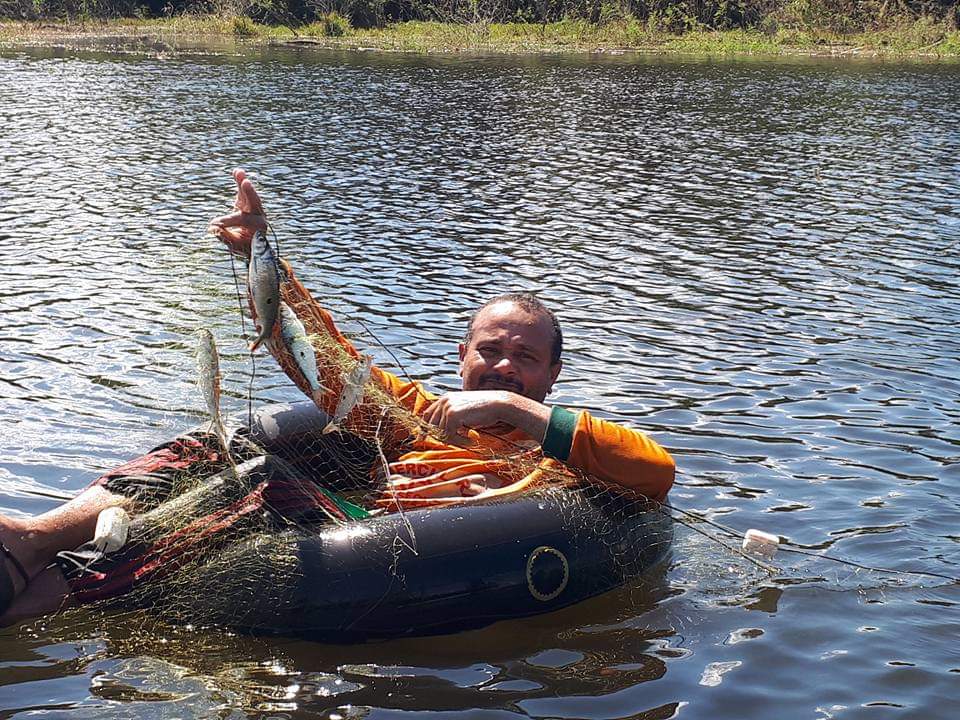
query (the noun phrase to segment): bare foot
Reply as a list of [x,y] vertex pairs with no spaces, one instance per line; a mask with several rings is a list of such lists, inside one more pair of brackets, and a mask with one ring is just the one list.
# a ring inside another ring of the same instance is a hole
[[267,231],[267,222],[265,212],[260,198],[252,182],[248,179],[244,170],[238,168],[232,172],[237,185],[237,192],[234,203],[235,212],[210,220],[209,231],[216,235],[234,253],[245,257],[249,256],[251,240],[256,231]]
[[26,526],[23,522],[0,516],[0,616],[14,600],[27,586],[32,578],[40,569],[36,564],[36,558],[27,539],[28,535]]

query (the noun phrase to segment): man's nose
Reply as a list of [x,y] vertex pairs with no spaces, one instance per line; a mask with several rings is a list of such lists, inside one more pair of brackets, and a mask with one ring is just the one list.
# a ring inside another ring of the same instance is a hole
[[508,356],[502,356],[493,367],[494,370],[502,374],[515,374],[515,368],[512,362]]

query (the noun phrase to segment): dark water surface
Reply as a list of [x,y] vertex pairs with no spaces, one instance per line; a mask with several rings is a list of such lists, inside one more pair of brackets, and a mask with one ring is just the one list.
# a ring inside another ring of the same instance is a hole
[[[960,67],[861,63],[547,59],[430,59],[272,50],[245,55],[159,57],[7,50],[0,59],[0,510],[19,516],[48,510],[112,466],[198,422],[203,404],[194,386],[193,329],[206,325],[221,339],[229,415],[244,418],[249,374],[228,258],[203,232],[207,218],[228,207],[230,167],[255,171],[287,257],[350,331],[359,317],[434,389],[457,388],[455,347],[470,309],[494,292],[534,289],[559,312],[569,340],[565,371],[551,401],[628,422],[651,433],[674,453],[681,471],[671,501],[737,528],[766,528],[794,544],[871,565],[960,576]],[[59,617],[0,632],[0,717],[403,717],[433,710],[431,717],[642,718],[956,718],[960,703],[960,586],[930,577],[880,574],[780,553],[781,574],[770,577],[685,527],[678,527],[672,564],[657,576],[563,612],[456,636],[343,647],[176,627],[158,638],[122,617],[85,626]],[[256,400],[295,398],[297,392],[263,359],[253,391]]]

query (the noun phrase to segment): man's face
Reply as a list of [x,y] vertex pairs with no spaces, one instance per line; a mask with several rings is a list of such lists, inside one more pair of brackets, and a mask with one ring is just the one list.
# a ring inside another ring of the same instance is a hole
[[464,390],[509,390],[542,403],[561,370],[561,362],[551,364],[551,352],[553,341],[553,328],[547,317],[530,314],[512,301],[496,302],[481,310],[474,319],[473,330],[469,344],[459,346],[460,370]]

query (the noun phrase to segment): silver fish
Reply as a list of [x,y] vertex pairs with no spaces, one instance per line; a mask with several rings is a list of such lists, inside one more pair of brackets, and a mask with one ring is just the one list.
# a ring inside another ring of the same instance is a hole
[[218,351],[214,337],[208,329],[199,329],[197,333],[199,340],[196,357],[198,373],[197,383],[200,388],[210,416],[210,428],[218,437],[224,449],[228,448],[225,428],[222,419],[220,407],[221,379]]
[[370,378],[373,358],[369,355],[365,355],[359,363],[348,373],[344,373],[344,385],[332,419],[321,432],[328,433],[341,430],[340,424],[361,400],[364,393],[364,387]]
[[251,244],[251,254],[248,269],[248,290],[253,302],[258,335],[250,347],[251,352],[256,350],[266,339],[270,338],[279,313],[280,293],[280,278],[277,261],[266,235],[261,231],[256,231]]
[[290,307],[286,303],[280,302],[280,312],[281,334],[284,345],[293,357],[297,367],[310,386],[313,400],[319,404],[322,395],[329,391],[319,380],[315,351],[307,336],[305,327]]

